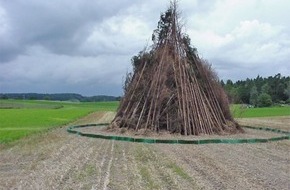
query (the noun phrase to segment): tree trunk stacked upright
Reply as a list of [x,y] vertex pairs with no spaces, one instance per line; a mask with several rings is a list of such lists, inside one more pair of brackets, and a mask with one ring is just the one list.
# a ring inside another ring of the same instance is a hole
[[131,130],[148,130],[158,132],[165,130],[171,133],[179,133],[183,135],[215,134],[232,133],[239,131],[239,127],[234,121],[230,113],[228,100],[222,88],[219,83],[216,75],[212,70],[209,64],[198,56],[196,49],[191,46],[189,37],[182,33],[179,21],[176,2],[174,0],[166,12],[162,14],[158,23],[158,28],[153,32],[152,39],[154,43],[149,51],[143,51],[132,58],[133,70],[133,74],[128,74],[124,87],[124,96],[121,101],[116,116],[111,125],[112,127],[125,128]]

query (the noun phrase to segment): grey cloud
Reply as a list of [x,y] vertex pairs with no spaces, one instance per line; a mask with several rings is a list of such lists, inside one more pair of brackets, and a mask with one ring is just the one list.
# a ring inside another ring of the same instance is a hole
[[5,62],[7,62],[15,58],[15,55],[21,54],[22,50],[19,46],[16,45],[18,44],[13,44],[5,43],[3,39],[2,38],[2,43],[0,45],[0,63]]
[[[52,0],[48,1],[32,0],[0,0],[0,92],[75,92],[83,94],[100,94],[121,95],[122,81],[127,70],[131,71],[130,58],[144,48],[150,40],[151,35],[157,24],[161,12],[168,8],[168,0],[125,1],[113,0],[77,0],[73,1],[65,0]],[[191,0],[182,0],[179,4],[186,25],[185,28],[191,39],[193,44],[198,50],[201,56],[210,61],[221,79],[229,79],[237,80],[259,75],[266,76],[275,74],[279,72],[284,75],[289,75],[290,71],[289,61],[290,45],[288,14],[289,0],[283,0],[278,4],[273,1],[246,0],[240,1],[223,0],[219,1]]]
[[91,95],[103,92],[110,95],[120,95],[123,81],[122,79],[126,72],[130,68],[129,56],[115,55],[103,55],[95,57],[74,57],[66,55],[57,55],[50,53],[39,47],[31,48],[26,55],[20,55],[15,61],[8,63],[0,64],[0,92],[16,92],[41,92],[45,93],[60,92],[74,92],[86,95]]
[[7,61],[26,51],[29,46],[36,45],[42,46],[54,53],[59,54],[74,55],[79,52],[79,47],[82,43],[92,31],[92,27],[106,18],[116,14],[128,5],[130,1],[111,1],[107,0],[89,1],[80,1],[82,0],[70,1],[66,0],[60,1],[16,0],[12,1],[3,1],[0,5],[5,10],[10,30],[5,34],[0,35],[0,40],[3,41],[9,37],[7,33],[12,37],[12,43],[17,44],[18,48],[14,48],[4,43],[1,44],[1,61]]

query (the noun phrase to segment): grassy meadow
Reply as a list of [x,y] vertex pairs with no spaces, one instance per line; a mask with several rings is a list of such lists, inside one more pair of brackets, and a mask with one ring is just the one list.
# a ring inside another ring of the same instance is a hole
[[290,116],[290,106],[278,107],[272,107],[254,108],[248,108],[241,106],[243,105],[236,104],[235,105],[231,105],[231,111],[234,117],[237,118],[244,118],[263,117],[267,117],[284,116]]
[[[28,135],[68,124],[90,113],[98,111],[116,111],[119,102],[72,102],[50,101],[24,100],[0,100],[0,144],[8,143],[16,140]],[[240,105],[232,105],[231,110],[235,118],[263,117],[284,116],[290,116],[290,106],[280,107],[258,108],[245,108]]]
[[92,112],[99,111],[115,111],[118,105],[118,102],[75,102],[77,103],[69,102],[47,101],[25,100],[0,100],[0,143],[7,143],[16,140],[33,133],[44,131],[49,129],[67,124]]

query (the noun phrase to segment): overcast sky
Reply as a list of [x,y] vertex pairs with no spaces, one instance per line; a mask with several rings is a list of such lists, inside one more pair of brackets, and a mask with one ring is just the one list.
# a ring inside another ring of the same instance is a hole
[[[67,92],[78,93],[84,95],[121,95],[125,75],[131,68],[130,58],[144,48],[150,41],[152,32],[156,27],[161,12],[165,11],[169,4],[168,0],[79,0],[51,0],[47,1],[35,0],[0,0],[0,93],[17,92],[55,93]],[[216,71],[221,79],[229,79],[236,80],[250,78],[254,78],[258,75],[266,77],[280,73],[285,76],[290,76],[290,43],[289,0],[179,0],[179,7],[182,12],[182,20],[185,25],[184,30],[190,37],[200,56],[208,60]]]

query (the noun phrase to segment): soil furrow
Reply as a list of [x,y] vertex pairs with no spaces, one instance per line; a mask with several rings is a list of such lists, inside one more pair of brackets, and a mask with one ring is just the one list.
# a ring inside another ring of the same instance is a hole
[[92,187],[92,189],[103,189],[104,179],[104,175],[105,171],[104,171],[107,166],[109,158],[108,153],[109,155],[110,147],[112,146],[112,142],[110,141],[105,141],[105,144],[103,145],[101,151],[97,153],[98,155],[96,159],[96,165],[97,171],[96,169],[97,177],[95,183]]
[[108,189],[108,185],[110,181],[110,177],[112,162],[114,158],[114,142],[116,141],[112,141],[112,143],[110,153],[110,157],[107,167],[105,174],[104,182],[103,186],[103,190],[107,190]]
[[[24,139],[9,148],[0,150],[0,189],[119,189],[194,189],[290,189],[290,140],[259,144],[222,144],[192,145],[148,144],[103,140],[83,137],[67,133],[65,128],[60,128]],[[112,117],[112,112],[107,113],[94,113],[76,123],[80,124],[102,122],[108,122]],[[270,127],[272,119],[266,119]],[[286,122],[284,128],[289,130]],[[279,121],[273,123],[278,126]]]

